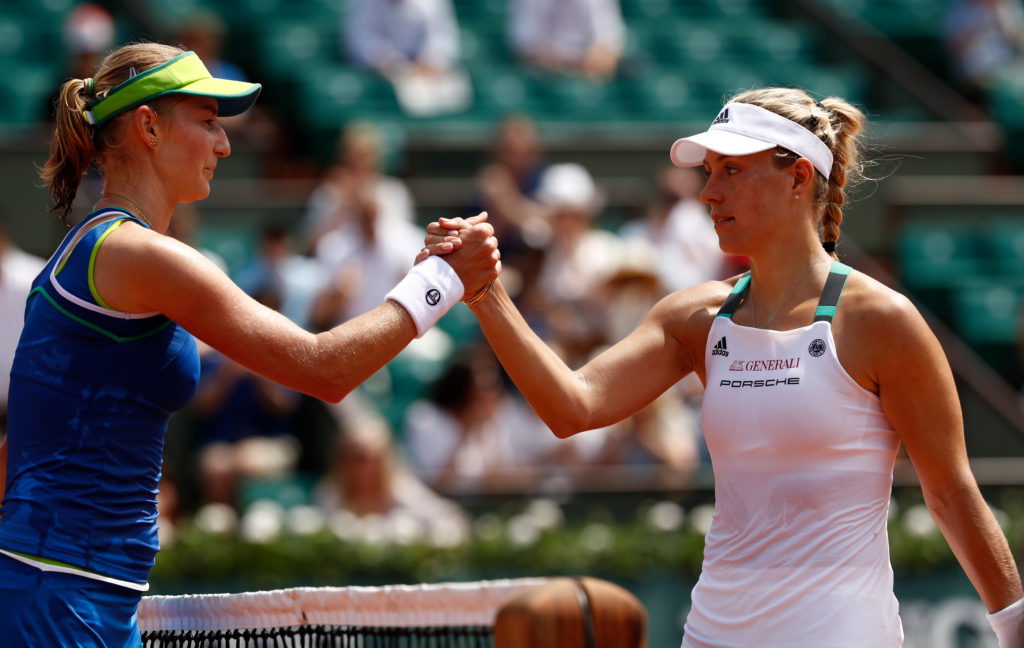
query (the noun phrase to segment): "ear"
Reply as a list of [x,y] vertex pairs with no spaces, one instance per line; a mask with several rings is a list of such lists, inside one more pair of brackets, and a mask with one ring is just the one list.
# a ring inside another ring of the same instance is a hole
[[804,194],[810,192],[813,188],[816,170],[811,162],[805,158],[799,158],[790,168],[793,178],[793,187],[794,194]]
[[142,141],[148,143],[156,141],[159,128],[158,124],[159,116],[149,105],[143,105],[136,108],[133,113],[133,130]]

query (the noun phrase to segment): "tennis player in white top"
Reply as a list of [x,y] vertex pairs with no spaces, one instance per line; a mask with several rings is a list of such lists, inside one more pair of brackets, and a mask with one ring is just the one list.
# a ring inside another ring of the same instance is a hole
[[[578,370],[572,370],[529,329],[498,280],[470,306],[510,377],[559,438],[609,425],[638,411],[692,370],[706,384],[702,422],[715,472],[716,509],[682,642],[686,648],[891,648],[903,643],[886,536],[886,517],[896,453],[902,442],[916,469],[928,507],[983,602],[1001,648],[1024,648],[1024,596],[1010,547],[980,493],[966,456],[962,416],[952,374],[942,349],[920,314],[905,297],[838,262],[835,254],[847,181],[860,174],[858,147],[865,116],[842,98],[816,101],[800,89],[769,88],[738,94],[723,108],[707,132],[676,141],[670,155],[677,166],[704,166],[708,178],[700,198],[709,205],[722,250],[750,258],[750,274],[677,291],[660,301],[632,333]],[[430,225],[428,243],[457,236],[465,224],[457,218]]]

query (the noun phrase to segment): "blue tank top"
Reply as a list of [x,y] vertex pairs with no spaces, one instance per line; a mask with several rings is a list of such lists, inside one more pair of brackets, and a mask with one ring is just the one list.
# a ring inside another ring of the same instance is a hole
[[199,358],[194,337],[159,313],[129,314],[107,308],[93,286],[93,267],[97,250],[107,235],[128,220],[139,222],[127,212],[111,209],[95,212],[71,230],[35,281],[26,305],[25,324],[12,366],[8,418],[8,463],[0,529],[0,549],[32,555],[126,581],[145,583],[158,551],[156,498],[168,418],[192,398],[199,379]]

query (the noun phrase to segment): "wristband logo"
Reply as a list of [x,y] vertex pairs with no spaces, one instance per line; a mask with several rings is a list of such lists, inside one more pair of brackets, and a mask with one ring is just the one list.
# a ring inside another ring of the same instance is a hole
[[425,299],[428,305],[432,306],[436,306],[441,300],[441,294],[439,290],[432,288],[427,291],[425,295]]

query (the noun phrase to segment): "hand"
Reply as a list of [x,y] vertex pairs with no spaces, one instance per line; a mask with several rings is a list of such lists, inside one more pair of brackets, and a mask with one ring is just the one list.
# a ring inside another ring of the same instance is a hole
[[[463,284],[465,298],[471,298],[496,279],[501,271],[500,253],[492,226],[486,222],[487,215],[485,212],[471,218],[442,219],[428,226],[425,249],[417,256],[417,262],[431,254],[444,254],[444,260],[449,263],[459,276]],[[452,250],[446,250],[450,244]]]
[[476,216],[466,219],[458,218],[454,219],[442,218],[427,225],[427,235],[424,241],[425,246],[418,254],[415,260],[414,265],[424,260],[429,256],[447,254],[461,247],[462,239],[458,236],[461,230],[486,221],[488,213],[482,212]]

